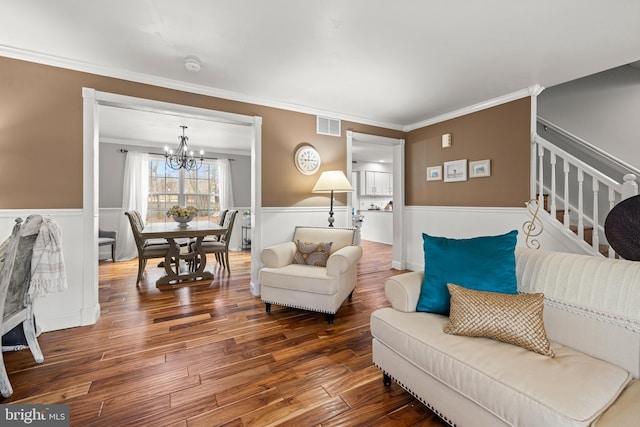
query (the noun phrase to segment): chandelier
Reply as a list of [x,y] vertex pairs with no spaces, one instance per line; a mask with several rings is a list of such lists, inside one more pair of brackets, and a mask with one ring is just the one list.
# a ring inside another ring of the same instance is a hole
[[197,171],[202,165],[204,152],[201,149],[199,159],[195,158],[193,151],[190,151],[187,144],[188,138],[185,134],[185,130],[188,126],[182,125],[182,136],[179,135],[180,143],[176,152],[175,153],[166,146],[165,147],[165,157],[167,166],[175,170],[184,169],[187,171]]

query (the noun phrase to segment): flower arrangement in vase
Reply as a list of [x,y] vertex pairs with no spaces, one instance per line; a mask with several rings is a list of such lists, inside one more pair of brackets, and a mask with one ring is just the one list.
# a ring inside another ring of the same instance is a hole
[[243,210],[243,215],[244,225],[250,227],[251,225],[251,214],[250,210],[245,210],[244,212]]
[[198,209],[192,206],[182,207],[175,205],[166,212],[167,217],[173,217],[174,221],[178,222],[182,226],[187,226],[187,223],[191,221],[198,213]]

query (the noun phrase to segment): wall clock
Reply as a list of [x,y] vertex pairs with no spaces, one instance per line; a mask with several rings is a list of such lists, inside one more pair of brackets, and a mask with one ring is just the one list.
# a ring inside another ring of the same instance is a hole
[[313,147],[309,145],[304,145],[299,148],[295,151],[294,161],[297,168],[300,172],[306,175],[311,175],[317,172],[319,169],[321,162],[320,156],[317,150]]

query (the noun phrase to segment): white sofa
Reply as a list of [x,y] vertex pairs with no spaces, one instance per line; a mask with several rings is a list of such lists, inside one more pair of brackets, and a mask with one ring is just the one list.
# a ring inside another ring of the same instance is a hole
[[[357,282],[357,264],[362,255],[361,246],[354,245],[355,229],[351,228],[321,227],[313,227],[297,226],[294,232],[292,241],[286,242],[265,248],[261,254],[263,266],[259,273],[259,281],[261,288],[261,298],[266,305],[266,311],[270,313],[272,304],[326,313],[329,324],[334,323],[334,315],[341,306],[352,294]],[[330,255],[326,261],[326,266],[320,266],[292,263],[297,250],[297,242],[331,243]]]
[[489,339],[445,334],[442,329],[449,321],[448,316],[415,311],[424,272],[411,272],[389,278],[385,285],[385,292],[392,306],[375,311],[371,317],[371,331],[373,338],[373,361],[383,372],[386,386],[393,379],[451,425],[460,426],[636,426],[640,425],[640,383],[637,379],[640,373],[640,263],[571,254],[516,248],[516,271],[519,293],[544,293],[544,326],[556,357],[552,358],[509,344]]

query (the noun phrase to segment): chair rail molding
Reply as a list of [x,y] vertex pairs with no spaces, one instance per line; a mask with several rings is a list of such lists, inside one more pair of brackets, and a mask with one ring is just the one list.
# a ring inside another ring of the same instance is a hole
[[[526,247],[526,236],[522,231],[522,224],[530,218],[528,211],[523,202],[522,207],[476,207],[454,206],[405,206],[405,219],[407,240],[407,269],[414,270],[424,270],[424,256],[422,232],[430,235],[454,238],[468,238],[483,235],[498,235],[514,230],[519,230],[517,246]],[[585,243],[567,237],[570,232],[559,227],[555,228],[547,223],[549,216],[544,214],[540,216],[544,223],[544,232],[539,238],[541,249],[546,250],[579,253],[588,253],[589,249]]]

